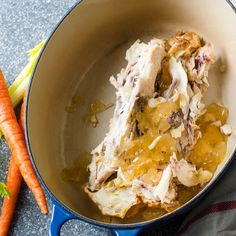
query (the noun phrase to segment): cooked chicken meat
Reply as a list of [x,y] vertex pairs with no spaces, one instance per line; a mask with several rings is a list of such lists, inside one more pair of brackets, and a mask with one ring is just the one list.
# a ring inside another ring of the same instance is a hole
[[162,176],[159,183],[155,186],[148,185],[148,184],[143,181],[137,180],[135,180],[133,186],[136,191],[138,196],[142,197],[143,202],[148,203],[158,202],[165,203],[169,203],[175,199],[176,195],[176,191],[172,188],[171,183],[172,174],[171,167],[168,165],[163,171]]
[[[99,208],[103,214],[123,218],[132,207],[141,204],[145,204],[149,207],[162,208],[168,212],[179,206],[178,196],[180,187],[189,188],[196,186],[203,187],[211,180],[213,173],[225,153],[227,138],[231,133],[231,129],[226,123],[228,113],[226,107],[214,105],[206,109],[202,99],[209,86],[208,79],[208,71],[214,61],[213,44],[205,42],[200,36],[192,32],[180,32],[169,39],[165,40],[154,39],[147,43],[143,43],[138,40],[126,51],[127,66],[116,77],[112,76],[109,80],[116,90],[116,104],[114,114],[110,122],[110,128],[104,139],[92,152],[92,160],[88,168],[90,174],[89,181],[85,188],[86,192]],[[212,147],[217,147],[216,152],[212,152]],[[218,157],[217,161],[213,161],[214,156]],[[213,139],[211,135],[216,135]]]
[[147,97],[152,96],[154,92],[154,85],[157,75],[161,69],[161,63],[166,53],[161,41],[152,40],[147,44],[141,43],[140,41],[136,41],[126,53],[126,59],[128,62],[126,69],[122,69],[120,74],[117,75],[117,80],[112,76],[110,80],[116,89],[117,100],[113,118],[111,119],[110,126],[110,130],[100,145],[92,151],[93,158],[91,164],[89,165],[90,177],[89,182],[91,190],[98,190],[110,175],[118,170],[119,162],[117,159],[117,154],[119,148],[122,144],[123,140],[130,135],[132,124],[131,116],[137,99],[142,96]]
[[132,190],[131,188],[124,188],[126,187],[117,188],[111,180],[110,182],[104,185],[101,189],[96,192],[93,193],[86,188],[85,190],[91,198],[97,205],[104,215],[115,216],[122,218],[124,218],[129,209],[134,205],[138,204],[140,202],[136,195]]
[[212,173],[210,171],[201,169],[197,170],[196,171],[196,167],[191,164],[184,159],[182,159],[179,161],[177,160],[175,152],[170,159],[170,160],[172,172],[174,177],[177,177],[178,181],[185,186],[190,187],[195,186],[199,184],[203,185],[209,181],[212,177]]

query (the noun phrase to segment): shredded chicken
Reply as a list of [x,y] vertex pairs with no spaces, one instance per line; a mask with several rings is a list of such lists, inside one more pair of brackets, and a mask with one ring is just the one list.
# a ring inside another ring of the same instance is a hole
[[[199,186],[203,187],[211,180],[213,173],[208,165],[203,158],[203,165],[198,168],[201,160],[197,159],[198,166],[190,160],[190,156],[203,136],[210,119],[203,120],[206,109],[202,99],[209,86],[208,79],[208,71],[214,60],[213,45],[206,42],[194,32],[179,32],[166,41],[154,39],[147,43],[143,43],[138,40],[126,51],[127,66],[116,77],[112,76],[109,80],[116,90],[116,104],[114,114],[110,122],[110,128],[104,139],[92,152],[92,160],[88,168],[90,174],[89,181],[85,188],[86,192],[99,208],[103,214],[123,218],[131,208],[139,209],[140,204],[145,204],[149,207],[163,208],[168,212],[177,208],[180,204],[178,200],[178,189],[180,185],[187,187]],[[207,114],[213,116],[211,124],[216,130],[219,139],[218,148],[225,147],[222,143],[225,137],[231,134],[231,127],[225,124],[225,118],[218,112],[215,118],[213,113]],[[213,155],[210,142],[205,144],[203,154]],[[202,117],[201,122],[205,122],[203,127],[199,121]],[[223,148],[220,153],[225,153]]]
[[109,182],[109,183],[103,186],[100,190],[96,192],[91,192],[86,186],[85,190],[93,201],[95,202],[104,215],[115,216],[122,218],[124,218],[129,209],[134,205],[138,204],[139,202],[138,198],[137,198],[135,193],[133,192],[131,188],[116,188],[116,186],[112,183],[114,182]]
[[117,79],[111,76],[111,82],[117,90],[117,100],[114,114],[110,124],[110,130],[100,145],[92,151],[93,158],[91,163],[88,168],[90,172],[89,187],[92,190],[96,190],[100,188],[107,178],[117,170],[119,165],[116,154],[121,144],[124,137],[129,135],[131,124],[131,114],[138,96],[151,96],[154,91],[154,86],[155,80],[161,68],[161,62],[165,55],[164,47],[157,41],[152,40],[147,44],[136,41],[126,53],[126,57],[128,64],[125,70],[123,69],[120,74],[117,75]]
[[169,45],[170,45],[169,54],[170,56],[174,56],[177,58],[179,58],[181,56],[185,57],[189,56],[197,49],[201,47],[201,38],[196,34],[192,32],[185,32],[187,33],[182,32],[178,32],[177,34],[171,37],[168,41]]
[[226,124],[222,126],[221,125],[220,129],[223,134],[227,135],[231,135],[232,131],[231,126],[227,124]]
[[178,181],[185,186],[190,187],[198,185],[198,184],[203,185],[207,183],[212,177],[212,173],[206,170],[201,169],[197,170],[196,171],[196,167],[187,162],[185,159],[181,159],[180,161],[177,160],[176,155],[175,153],[174,153],[170,160],[172,172],[174,177],[177,177]]
[[185,130],[183,122],[179,127],[176,128],[171,130],[170,132],[173,138],[180,138],[182,136],[182,132]]
[[162,136],[157,136],[148,147],[150,150],[154,149],[157,144],[160,140]]
[[137,193],[138,197],[139,195],[145,203],[151,203],[160,201],[162,203],[169,203],[174,200],[176,196],[176,192],[172,186],[171,187],[171,182],[172,174],[171,167],[168,165],[164,170],[160,181],[157,186],[153,186],[149,185],[142,181],[138,180],[135,181],[133,187]]
[[148,104],[150,108],[154,108],[157,107],[158,104],[163,103],[167,101],[166,99],[162,97],[157,97],[159,98],[150,98],[148,102]]
[[180,98],[180,108],[181,108],[184,115],[184,118],[187,119],[189,106],[189,98],[187,90],[188,80],[187,74],[186,73],[180,61],[176,62],[178,61],[173,57],[171,57],[169,63],[169,72],[172,78],[172,82],[170,86],[166,92],[165,91],[165,96],[168,97],[169,97],[173,94],[174,90],[179,94]]

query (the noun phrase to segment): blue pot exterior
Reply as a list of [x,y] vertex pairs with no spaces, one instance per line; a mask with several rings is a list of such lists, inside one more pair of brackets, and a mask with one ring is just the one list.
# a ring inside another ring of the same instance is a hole
[[55,236],[60,235],[60,230],[63,224],[67,221],[76,218],[72,214],[62,208],[58,203],[54,203],[53,206],[52,212],[52,216],[50,224],[49,235],[51,236]]
[[[54,197],[52,197],[53,206],[52,211],[52,215],[50,223],[49,235],[52,236],[58,236],[60,235],[60,231],[62,226],[66,221],[74,219],[80,220],[84,220],[81,218],[76,216],[65,209],[58,203]],[[126,228],[115,228],[111,227],[111,231],[115,234],[113,235],[122,236],[133,236],[138,235],[138,233],[145,227],[143,226],[144,227]],[[104,225],[105,226],[99,224],[98,226],[99,226],[108,227]]]

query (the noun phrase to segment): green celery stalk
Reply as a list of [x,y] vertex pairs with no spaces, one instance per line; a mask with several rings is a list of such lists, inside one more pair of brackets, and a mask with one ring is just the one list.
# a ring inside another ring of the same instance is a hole
[[[45,40],[44,40],[41,42],[36,46],[32,49],[27,52],[28,57],[28,63],[17,77],[9,88],[8,90],[9,90],[10,97],[14,108],[19,104],[23,97],[24,93],[28,87],[30,78],[34,70],[35,65],[42,49],[45,43]],[[0,140],[2,136],[2,135],[1,131],[0,134]]]
[[30,76],[30,75],[24,79],[16,88],[13,93],[10,94],[11,99],[13,107],[15,107],[19,104],[23,97],[24,92],[27,90],[29,84]]
[[[17,101],[13,100],[13,99],[18,96],[14,96],[14,93],[16,90],[24,80],[28,80],[29,81],[28,79],[32,74],[36,63],[39,55],[44,44],[44,41],[43,41],[34,48],[28,51],[29,60],[28,63],[15,80],[9,88],[9,93],[11,97],[13,105],[14,104],[15,104],[14,107],[21,101]],[[20,97],[22,99],[24,91],[21,92],[23,92]]]
[[32,49],[31,49],[27,52],[28,56],[29,57],[34,56],[34,55],[39,53],[43,47],[45,43],[46,40],[41,41],[37,46],[36,46]]

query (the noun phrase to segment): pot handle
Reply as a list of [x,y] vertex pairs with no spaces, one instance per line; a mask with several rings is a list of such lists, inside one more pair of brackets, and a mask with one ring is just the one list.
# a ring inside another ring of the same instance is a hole
[[143,228],[134,228],[132,229],[114,229],[112,230],[115,236],[137,236],[142,229]]
[[71,219],[75,219],[75,217],[71,214],[63,209],[63,208],[58,206],[57,204],[53,204],[52,214],[51,219],[49,233],[50,236],[60,236],[60,230],[63,224],[67,221]]

